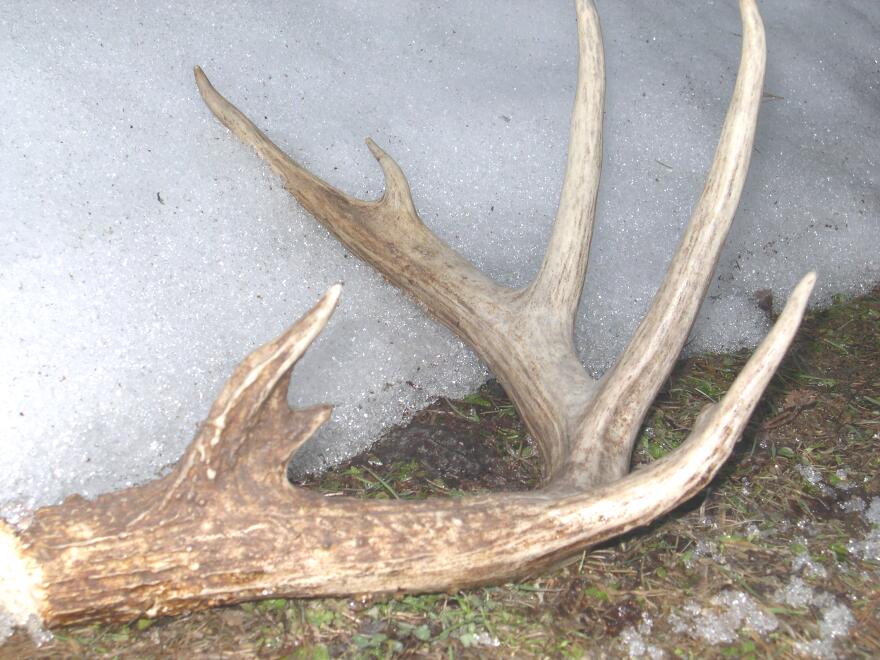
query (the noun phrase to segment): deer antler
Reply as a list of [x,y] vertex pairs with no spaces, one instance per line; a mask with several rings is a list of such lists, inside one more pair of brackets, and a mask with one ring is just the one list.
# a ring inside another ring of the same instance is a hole
[[291,411],[286,400],[291,368],[328,319],[340,292],[337,285],[294,327],[247,358],[227,383],[204,425],[172,473],[158,481],[88,501],[75,497],[36,512],[29,527],[17,531],[0,523],[0,555],[9,569],[0,578],[0,604],[21,623],[32,615],[49,625],[165,615],[261,597],[442,590],[505,580],[542,568],[576,551],[651,521],[703,488],[727,458],[797,329],[815,278],[809,273],[794,290],[784,311],[720,403],[706,407],[683,446],[644,469],[628,474],[632,446],[643,416],[679,354],[704,295],[737,204],[749,162],[763,82],[765,47],[762,23],[753,0],[741,0],[743,52],[735,88],[708,181],[666,277],[648,313],[615,367],[598,382],[591,379],[578,361],[573,344],[573,321],[585,274],[600,166],[604,68],[597,13],[590,0],[577,0],[580,60],[567,171],[554,231],[537,279],[523,290],[497,286],[428,230],[418,216],[403,171],[373,141],[367,143],[386,175],[386,192],[378,202],[353,199],[311,174],[285,154],[215,90],[199,67],[194,72],[204,100],[217,117],[270,164],[301,204],[349,248],[425,306],[429,312],[469,343],[500,379],[543,452],[546,484],[536,492],[494,494],[462,499],[399,502],[332,499],[293,487],[284,479],[286,460],[330,414],[326,406]]

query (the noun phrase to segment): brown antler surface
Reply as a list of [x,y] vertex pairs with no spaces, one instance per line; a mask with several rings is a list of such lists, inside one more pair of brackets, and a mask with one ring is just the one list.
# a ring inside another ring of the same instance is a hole
[[727,458],[796,331],[814,281],[811,273],[796,287],[778,321],[720,402],[705,408],[683,446],[645,468],[628,474],[632,446],[643,416],[679,354],[703,298],[742,190],[751,152],[763,81],[765,49],[763,28],[754,0],[742,0],[743,52],[736,85],[707,182],[674,259],[650,309],[618,363],[600,380],[592,380],[578,361],[573,344],[573,323],[585,272],[600,169],[604,68],[597,14],[591,0],[577,0],[580,58],[567,170],[555,226],[539,273],[532,285],[518,291],[496,285],[427,229],[416,212],[406,179],[397,164],[373,142],[367,143],[386,175],[386,192],[379,201],[357,201],[327,184],[294,162],[216,91],[197,67],[197,85],[213,114],[271,164],[300,203],[345,244],[471,345],[504,385],[542,451],[545,462],[545,486],[531,493],[502,493],[454,500],[366,501],[331,498],[293,487],[284,477],[288,458],[330,414],[327,406],[292,411],[287,404],[290,370],[330,316],[340,293],[337,285],[287,333],[251,354],[227,382],[204,425],[173,471],[160,480],[88,501],[76,496],[36,512],[28,526],[17,530],[0,522],[0,605],[20,624],[33,617],[48,625],[166,615],[262,597],[446,590],[508,579],[535,571],[586,547],[650,521],[704,488]]

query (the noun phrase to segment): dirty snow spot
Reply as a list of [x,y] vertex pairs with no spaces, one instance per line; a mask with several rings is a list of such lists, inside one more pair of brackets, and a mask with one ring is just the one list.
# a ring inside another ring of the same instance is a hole
[[831,659],[837,657],[834,651],[835,640],[846,636],[850,628],[855,622],[852,613],[846,605],[839,602],[828,592],[817,592],[800,578],[793,575],[786,586],[778,590],[775,595],[776,600],[790,607],[801,609],[811,607],[819,611],[819,637],[813,640],[797,643],[796,648],[800,653],[814,658]]
[[865,511],[866,507],[865,501],[862,498],[855,496],[844,502],[840,502],[838,505],[842,511],[846,513],[861,512]]
[[[800,531],[810,537],[815,536],[816,530],[814,523],[810,520],[806,518],[802,518],[795,523],[795,527]],[[806,544],[806,541],[803,542]]]
[[654,645],[648,643],[645,639],[650,637],[653,626],[653,621],[648,615],[643,613],[642,619],[637,628],[630,626],[626,627],[620,634],[619,638],[626,651],[629,658],[648,658],[651,660],[659,660],[665,657],[665,653],[660,649]]
[[863,540],[851,539],[847,544],[847,549],[850,555],[865,561],[876,561],[880,562],[880,526],[873,525]]
[[824,607],[821,612],[821,620],[819,624],[820,638],[806,642],[801,642],[795,645],[798,651],[809,656],[822,659],[830,659],[838,657],[834,651],[834,641],[847,635],[850,628],[855,622],[853,615],[847,606],[836,602]]
[[497,638],[484,631],[473,633],[466,633],[459,637],[459,639],[466,648],[474,646],[481,646],[496,647],[500,646],[500,640]]
[[855,622],[855,620],[849,608],[845,604],[835,603],[834,605],[827,607],[823,610],[823,618],[820,624],[820,632],[823,637],[830,638],[844,637]]
[[758,526],[754,523],[749,523],[746,528],[746,537],[750,540],[752,540],[763,537],[763,533]]
[[693,550],[689,556],[685,555],[684,564],[689,570],[693,568],[697,560],[703,557],[709,557],[716,563],[723,565],[727,563],[725,558],[721,552],[716,542],[704,539],[698,539]]
[[812,588],[803,581],[800,577],[792,576],[788,584],[776,592],[775,599],[793,608],[804,608],[810,605],[814,596]]
[[41,620],[35,615],[31,615],[28,619],[26,626],[26,629],[31,639],[35,645],[40,646],[48,643],[54,639],[54,635],[44,627]]
[[[806,576],[811,577],[823,578],[827,577],[827,571],[824,566],[814,561],[806,550],[801,553],[796,555],[792,562],[792,572],[795,573],[803,572]],[[807,545],[806,539],[799,539],[795,541],[806,549]]]
[[880,561],[880,497],[872,497],[870,504],[866,507],[864,502],[857,498],[849,501],[858,500],[862,503],[861,508],[851,509],[859,511],[870,528],[863,540],[851,539],[847,544],[847,549],[850,555],[864,561]]
[[880,525],[880,497],[873,497],[867,511],[863,516],[866,522],[873,525]]
[[849,554],[858,558],[864,561],[880,561],[880,530],[874,528],[864,540],[850,540],[847,544],[847,550]]
[[823,480],[821,475],[815,467],[807,465],[797,465],[796,469],[806,481],[813,485],[821,484]]
[[[30,637],[33,643],[37,646],[41,646],[48,643],[54,639],[53,634],[46,629],[38,617],[34,615],[30,615],[23,627]],[[7,614],[0,611],[0,647],[12,635],[20,624]]]
[[806,481],[815,487],[825,496],[833,495],[834,491],[825,484],[821,473],[814,467],[810,465],[796,465],[796,469]]
[[835,472],[836,482],[833,487],[843,491],[848,491],[856,487],[849,479],[847,471],[844,469],[839,469]]
[[803,570],[804,574],[810,577],[814,577],[823,578],[827,577],[827,571],[824,566],[816,562],[807,554],[803,554],[795,557],[792,563],[792,571],[797,572]]
[[711,601],[712,607],[703,607],[691,600],[683,606],[681,615],[673,613],[670,617],[670,622],[674,631],[711,644],[730,644],[738,638],[738,629],[745,628],[763,635],[777,628],[778,622],[774,615],[763,611],[757,603],[746,592],[725,590],[713,597]]

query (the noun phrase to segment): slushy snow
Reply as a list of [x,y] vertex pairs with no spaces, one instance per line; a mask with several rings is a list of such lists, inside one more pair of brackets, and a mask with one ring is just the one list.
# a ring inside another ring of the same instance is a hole
[[[216,86],[293,156],[334,185],[366,199],[381,194],[381,174],[362,142],[369,134],[398,160],[409,176],[418,210],[435,232],[501,283],[524,286],[537,270],[558,201],[564,169],[577,60],[574,11],[570,0],[436,3],[384,0],[289,3],[57,3],[38,1],[0,4],[0,223],[0,515],[11,518],[75,492],[90,496],[156,477],[178,458],[225,380],[243,356],[293,323],[335,281],[345,281],[341,305],[326,331],[295,371],[291,399],[295,404],[334,403],[334,417],[298,457],[298,470],[318,469],[367,447],[381,431],[439,395],[462,396],[488,376],[469,350],[341,246],[291,199],[268,168],[210,115],[197,94],[191,66],[201,64]],[[864,291],[880,279],[880,194],[878,190],[880,79],[876,36],[880,28],[880,3],[763,2],[769,48],[766,91],[749,178],[734,226],[688,348],[691,352],[752,346],[768,330],[768,319],[753,301],[756,290],[771,289],[779,306],[799,278],[813,268],[820,274],[814,305]],[[586,365],[596,375],[608,368],[648,306],[700,191],[716,144],[738,65],[741,30],[735,2],[600,2],[608,69],[604,169],[590,268],[576,338]]]

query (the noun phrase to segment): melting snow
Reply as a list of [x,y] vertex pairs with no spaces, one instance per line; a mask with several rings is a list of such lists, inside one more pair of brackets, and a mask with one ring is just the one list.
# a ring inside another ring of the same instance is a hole
[[713,644],[729,644],[736,640],[741,629],[747,629],[763,635],[777,628],[778,622],[774,614],[764,611],[747,593],[740,591],[724,590],[711,599],[712,608],[703,607],[693,601],[686,603],[679,614],[674,614],[669,618],[674,631]]

